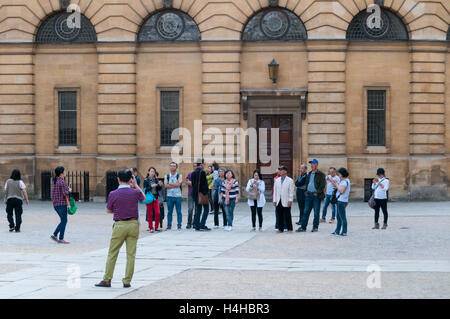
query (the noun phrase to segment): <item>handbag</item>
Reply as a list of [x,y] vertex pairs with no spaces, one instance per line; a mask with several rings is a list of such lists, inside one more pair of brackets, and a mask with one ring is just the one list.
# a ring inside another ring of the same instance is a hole
[[255,187],[251,187],[248,193],[247,194],[247,198],[251,200],[258,200],[260,195],[259,189]]
[[70,205],[70,209],[68,209],[68,213],[69,215],[73,215],[75,214],[77,210],[77,206],[75,201],[72,195],[70,195],[69,201]]
[[151,204],[154,200],[155,202],[155,198],[151,191],[150,191],[146,193],[146,189],[144,189],[145,197],[146,197],[144,201],[142,202],[138,202],[141,204]]
[[368,202],[369,207],[373,209],[375,209],[375,202],[374,193],[370,198]]
[[334,205],[335,204],[337,203],[337,198],[336,193],[337,195],[337,189],[335,189],[332,194],[330,201],[330,203]]
[[198,204],[201,205],[205,205],[209,204],[209,200],[208,195],[206,195],[200,192],[200,187],[201,171],[199,171],[198,182],[198,189],[197,187],[198,193]]
[[377,185],[373,192],[373,193],[368,202],[368,206],[373,209],[375,209],[375,200],[374,195],[375,191],[378,187],[378,185]]

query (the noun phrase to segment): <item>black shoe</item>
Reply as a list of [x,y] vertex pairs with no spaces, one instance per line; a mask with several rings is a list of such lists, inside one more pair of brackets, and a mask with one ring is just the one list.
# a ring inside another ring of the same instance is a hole
[[191,229],[193,227],[191,225],[187,225],[186,228],[187,229]]
[[10,228],[9,231],[10,232],[14,232],[15,229],[14,228]]
[[318,228],[313,228],[311,232],[318,232]]
[[130,288],[131,286],[131,284],[127,284],[123,283],[123,288]]
[[211,229],[206,226],[203,228],[201,228],[205,231],[211,231]]
[[294,224],[298,225],[301,225],[301,222],[297,222]]
[[306,232],[306,229],[305,229],[301,227],[297,229],[296,232]]
[[111,281],[102,281],[99,283],[94,285],[97,287],[101,287],[110,288],[111,286]]
[[16,229],[15,232],[18,233],[20,232],[20,229]]
[[204,229],[200,228],[195,228],[195,231],[204,231]]

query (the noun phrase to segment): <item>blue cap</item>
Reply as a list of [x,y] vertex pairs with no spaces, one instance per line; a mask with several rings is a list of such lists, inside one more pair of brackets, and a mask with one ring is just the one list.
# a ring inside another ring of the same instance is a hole
[[313,160],[309,161],[309,163],[312,163],[319,164],[318,160],[316,159],[311,159]]

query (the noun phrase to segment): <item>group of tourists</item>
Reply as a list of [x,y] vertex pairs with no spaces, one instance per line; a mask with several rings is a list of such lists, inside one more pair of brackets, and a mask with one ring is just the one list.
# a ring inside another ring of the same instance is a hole
[[[153,166],[149,168],[141,190],[140,186],[141,182],[136,168],[121,170],[118,174],[119,187],[109,194],[106,211],[113,214],[114,223],[104,278],[96,287],[110,287],[116,262],[121,246],[126,242],[127,258],[126,272],[123,282],[124,288],[129,288],[134,271],[136,248],[139,235],[139,203],[144,203],[149,193],[153,195],[154,200],[146,205],[148,232],[161,231],[164,212],[164,200],[167,204],[167,230],[172,229],[172,215],[175,207],[177,215],[177,229],[182,230],[182,214],[181,209],[183,180],[176,163],[172,162],[169,167],[170,171],[163,179],[159,179],[159,174]],[[332,235],[347,236],[346,208],[348,204],[351,185],[348,169],[330,167],[328,176],[318,169],[319,162],[314,159],[309,162],[311,170],[307,172],[307,165],[301,165],[298,178],[294,180],[288,176],[288,168],[284,166],[279,167],[273,183],[272,198],[276,216],[275,231],[280,233],[293,231],[291,211],[295,189],[300,212],[297,232],[306,232],[311,211],[314,210],[312,232],[317,232],[320,223],[326,223],[327,209],[331,205],[331,217],[328,223],[337,223]],[[186,176],[185,183],[188,187],[188,215],[187,228],[199,231],[209,231],[206,222],[209,214],[214,213],[214,228],[219,228],[219,210],[223,216],[223,226],[226,231],[232,231],[235,208],[240,196],[240,187],[233,170],[220,168],[216,162],[207,167],[203,159],[198,159],[193,166],[193,171]],[[54,209],[60,218],[60,222],[50,238],[60,244],[69,244],[64,238],[68,214],[71,207],[69,196],[71,189],[65,182],[66,171],[64,167],[57,166],[52,184],[52,197]],[[20,170],[14,169],[4,186],[7,216],[10,232],[20,232],[23,200],[29,203],[25,184],[22,180]],[[255,170],[246,185],[247,204],[250,208],[252,225],[251,231],[256,231],[256,222],[258,218],[258,230],[262,232],[263,220],[262,210],[266,203],[266,185],[259,170]],[[387,229],[388,212],[387,207],[389,183],[383,168],[379,168],[372,183],[373,197],[371,198],[375,212],[375,224],[373,229],[380,229],[379,214],[381,209],[384,217],[382,229]],[[324,205],[320,218],[320,207],[323,199]]]
[[[146,205],[146,218],[149,232],[161,232],[165,216],[164,201],[167,207],[167,230],[172,230],[173,212],[175,208],[177,216],[176,225],[178,230],[182,230],[182,189],[184,182],[188,188],[188,211],[186,228],[198,231],[210,231],[206,224],[209,213],[214,215],[214,229],[220,228],[219,215],[222,214],[222,225],[225,231],[232,231],[235,208],[240,196],[240,186],[233,171],[220,167],[217,163],[207,166],[202,158],[193,163],[193,171],[188,173],[183,183],[182,175],[178,171],[178,163],[170,162],[169,171],[161,180],[155,167],[149,167],[142,188],[145,196],[150,191],[155,199]],[[275,232],[293,232],[291,211],[295,189],[300,214],[297,222],[298,228],[295,232],[306,232],[311,212],[314,209],[312,232],[317,232],[321,223],[326,223],[328,207],[331,207],[331,216],[328,223],[337,223],[334,235],[347,236],[346,208],[348,204],[351,185],[348,169],[330,167],[327,175],[318,169],[319,161],[314,159],[309,162],[311,169],[309,173],[306,163],[300,166],[298,177],[295,181],[288,176],[288,168],[284,166],[279,167],[273,182],[272,198],[275,209]],[[21,172],[15,168],[4,186],[5,193],[6,209],[10,232],[20,232],[23,200],[29,203],[25,184],[21,179]],[[64,239],[65,230],[67,223],[67,210],[70,209],[69,196],[71,190],[65,181],[65,168],[60,166],[55,169],[52,190],[53,207],[61,220],[51,237],[56,243],[69,244]],[[251,215],[252,231],[262,231],[263,223],[263,209],[266,204],[266,185],[259,170],[255,170],[245,186],[247,201]],[[388,214],[387,207],[389,184],[383,168],[379,168],[372,184],[375,215],[374,229],[380,229],[379,218],[381,208],[384,217],[382,229],[387,229]],[[135,167],[129,170],[139,187],[141,182]],[[324,201],[322,212],[320,205]]]

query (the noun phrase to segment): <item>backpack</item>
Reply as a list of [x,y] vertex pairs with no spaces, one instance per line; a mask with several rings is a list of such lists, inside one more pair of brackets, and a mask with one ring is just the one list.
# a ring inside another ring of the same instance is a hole
[[[167,174],[166,177],[167,181],[171,180],[170,179],[170,174]],[[176,179],[178,180],[180,175],[178,172],[176,175]],[[182,193],[182,185],[179,186],[181,187],[179,187]]]

